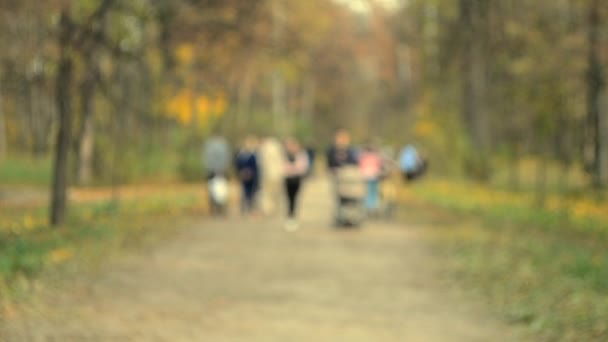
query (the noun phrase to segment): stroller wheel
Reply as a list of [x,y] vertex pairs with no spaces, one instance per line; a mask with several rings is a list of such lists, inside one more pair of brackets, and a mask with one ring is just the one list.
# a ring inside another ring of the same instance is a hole
[[387,205],[384,211],[384,218],[388,220],[390,220],[394,218],[395,210],[395,205],[391,203]]
[[360,222],[353,221],[351,220],[342,219],[340,220],[336,220],[336,222],[334,224],[334,228],[339,229],[346,229],[359,228],[360,226]]

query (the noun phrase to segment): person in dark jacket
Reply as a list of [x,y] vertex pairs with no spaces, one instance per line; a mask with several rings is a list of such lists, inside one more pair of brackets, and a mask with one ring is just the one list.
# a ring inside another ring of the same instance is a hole
[[306,175],[308,177],[310,177],[314,175],[315,160],[316,156],[316,152],[315,148],[313,144],[309,144],[305,149],[306,153],[307,154],[309,163],[308,168]]
[[236,159],[236,169],[239,180],[241,184],[242,194],[241,208],[243,214],[250,214],[253,212],[255,203],[255,196],[258,184],[259,172],[258,162],[256,152],[256,143],[255,138],[250,137],[245,140],[243,145],[237,154]]
[[334,139],[334,143],[330,147],[327,152],[327,163],[328,167],[333,174],[337,167],[338,168],[345,165],[356,165],[358,161],[357,162],[356,154],[354,149],[351,145],[351,140],[349,132],[343,129],[340,129],[336,131]]

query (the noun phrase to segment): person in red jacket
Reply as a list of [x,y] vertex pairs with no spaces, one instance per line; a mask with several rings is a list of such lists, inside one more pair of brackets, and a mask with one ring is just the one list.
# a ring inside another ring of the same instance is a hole
[[383,169],[383,160],[382,156],[376,147],[372,143],[368,143],[359,157],[359,165],[361,169],[361,172],[367,184],[367,193],[364,204],[368,213],[373,213],[379,209],[380,202],[379,193],[379,184]]

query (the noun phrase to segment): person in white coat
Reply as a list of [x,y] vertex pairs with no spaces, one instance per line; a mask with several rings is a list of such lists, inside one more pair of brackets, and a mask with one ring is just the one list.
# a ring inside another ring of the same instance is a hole
[[284,160],[285,152],[283,147],[279,140],[273,137],[266,137],[262,142],[258,150],[260,165],[260,203],[262,211],[266,216],[274,216],[277,212],[278,206],[278,202],[282,195],[282,191],[284,176]]

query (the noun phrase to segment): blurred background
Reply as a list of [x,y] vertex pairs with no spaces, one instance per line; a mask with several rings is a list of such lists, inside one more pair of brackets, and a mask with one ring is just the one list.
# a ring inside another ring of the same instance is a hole
[[[323,154],[338,126],[349,129],[356,143],[375,138],[398,151],[404,144],[415,143],[431,164],[429,178],[403,190],[402,199],[510,223],[553,229],[555,248],[545,252],[546,262],[563,256],[564,269],[599,294],[608,292],[608,256],[601,246],[608,221],[608,204],[604,187],[608,179],[608,100],[605,81],[608,58],[608,2],[601,0],[242,0],[0,0],[0,259],[0,272],[6,280],[33,274],[44,266],[47,257],[60,262],[73,254],[63,246],[91,233],[98,239],[109,226],[119,229],[126,218],[202,211],[200,189],[203,177],[202,144],[212,131],[219,131],[236,146],[247,134],[284,136],[293,135]],[[39,235],[61,224],[72,229],[44,240]],[[528,320],[535,305],[524,305],[515,319]],[[595,318],[599,325],[607,310],[606,302]],[[547,240],[545,235],[529,244],[537,247]],[[596,336],[608,329],[597,325]],[[119,219],[104,221],[108,215]]]
[[[252,1],[128,1],[5,1],[1,2],[0,149],[2,183],[48,183],[55,149],[66,149],[68,184],[79,185],[138,182],[143,180],[196,179],[200,142],[217,125],[235,144],[245,133],[293,135],[324,148],[336,126],[349,127],[357,141],[375,136],[396,147],[416,141],[434,162],[434,173],[500,183],[514,188],[529,187],[533,177],[542,189],[555,182],[564,190],[599,188],[606,180],[608,157],[605,113],[606,107],[603,68],[606,62],[604,4],[600,1],[459,1],[370,0]],[[64,140],[57,137],[58,131],[65,132]]]
[[[168,179],[195,180],[198,176],[200,142],[217,125],[235,144],[245,133],[291,135],[325,148],[335,127],[349,127],[357,141],[375,136],[397,148],[408,142],[417,142],[433,162],[433,172],[441,176],[470,178],[519,189],[534,186],[543,192],[555,185],[564,191],[598,189],[606,180],[608,159],[604,69],[606,62],[606,5],[599,1],[457,1],[374,0],[248,1],[132,1],[128,2],[83,0],[79,1],[1,1],[0,135],[1,183],[47,185],[57,161],[72,185],[126,183]],[[63,150],[58,161],[52,157],[55,150]]]

